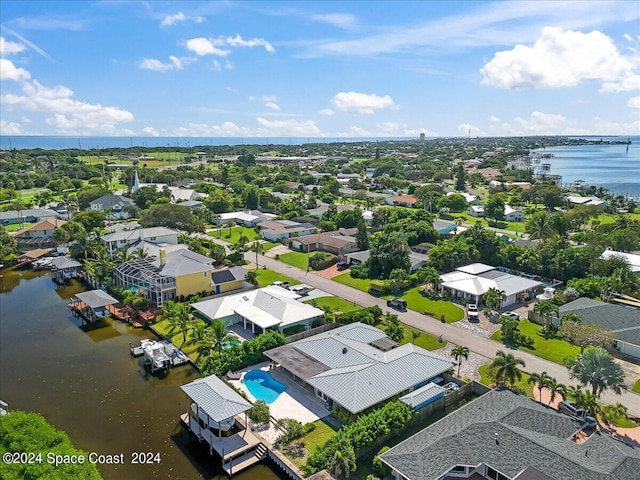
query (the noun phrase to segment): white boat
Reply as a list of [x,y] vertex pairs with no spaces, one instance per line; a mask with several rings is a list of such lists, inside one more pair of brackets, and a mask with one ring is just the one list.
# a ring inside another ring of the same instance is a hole
[[166,349],[166,345],[156,341],[148,340],[144,340],[140,343],[144,353],[145,361],[150,364],[152,372],[159,370],[168,370],[171,366],[171,358]]

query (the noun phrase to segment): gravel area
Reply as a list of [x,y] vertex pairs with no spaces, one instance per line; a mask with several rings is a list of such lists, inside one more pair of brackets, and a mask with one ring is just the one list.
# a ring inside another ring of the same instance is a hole
[[[460,371],[460,374],[462,378],[468,377],[479,382],[480,378],[478,371],[479,367],[490,362],[491,360],[485,357],[470,351],[468,360],[462,359]],[[456,346],[449,342],[446,346],[432,352],[451,360],[451,350]],[[455,371],[457,374],[457,366]]]
[[480,321],[478,322],[470,323],[466,318],[460,321],[453,323],[453,325],[459,328],[463,329],[468,330],[474,333],[482,336],[488,338],[494,333],[500,329],[500,325],[493,323],[486,318],[484,314],[480,314],[479,317]]

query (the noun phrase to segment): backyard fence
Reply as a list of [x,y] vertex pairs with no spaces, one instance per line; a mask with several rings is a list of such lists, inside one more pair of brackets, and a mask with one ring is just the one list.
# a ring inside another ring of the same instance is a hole
[[328,331],[334,329],[343,325],[342,323],[335,322],[337,323],[329,323],[313,328],[309,330],[291,335],[286,337],[287,343],[291,343],[302,339]]

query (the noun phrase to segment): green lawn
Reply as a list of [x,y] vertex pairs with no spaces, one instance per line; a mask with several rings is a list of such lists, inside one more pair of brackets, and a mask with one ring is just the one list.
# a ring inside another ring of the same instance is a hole
[[276,281],[288,282],[293,285],[301,283],[291,278],[287,277],[269,269],[260,268],[256,271],[258,278],[259,286],[264,287],[270,285]]
[[[602,214],[597,217],[597,219],[600,223],[601,224],[609,224],[614,223],[617,217],[617,215],[607,214]],[[640,221],[640,213],[633,213],[629,214],[625,214],[628,215],[633,220]]]
[[307,448],[311,450],[316,446],[323,444],[336,433],[336,430],[328,423],[321,419],[313,422],[316,428],[300,439],[301,442],[304,443]]
[[337,282],[368,293],[369,286],[371,281],[370,279],[360,279],[351,277],[350,273],[349,272],[333,277],[332,280]]
[[[523,391],[526,395],[535,399],[533,392],[533,384],[528,383],[529,376],[526,372],[522,372],[521,380],[516,382],[514,386]],[[478,368],[478,370],[481,376],[480,383],[488,386],[492,386],[496,382],[489,376],[490,364],[486,364]]]
[[632,388],[632,391],[638,393],[640,393],[640,380],[639,380],[637,381],[636,381]]
[[[412,343],[425,349],[430,351],[435,350],[442,348],[447,345],[447,341],[438,342],[438,338],[434,336],[416,329],[406,324],[402,324],[405,333],[404,338],[401,344]],[[413,342],[412,332],[417,332],[421,335]]]
[[307,270],[308,264],[308,254],[301,252],[291,252],[279,256],[279,261],[295,267],[302,270]]
[[[559,338],[553,338],[549,340],[545,340],[539,333],[542,327],[527,320],[522,320],[519,327],[521,332],[534,339],[534,349],[528,349],[523,347],[519,347],[520,350],[526,351],[540,357],[562,365],[564,365],[566,357],[574,358],[580,354],[580,348],[571,344],[566,340]],[[498,331],[491,336],[491,339],[502,342],[501,331]]]
[[[488,227],[488,219],[481,217],[474,217],[465,213],[452,213],[451,216],[452,219],[461,218],[465,224],[466,223],[473,225],[479,220],[483,227]],[[519,233],[523,233],[525,230],[526,221],[521,222],[504,222],[508,226],[503,230],[507,230]]]
[[[446,323],[452,323],[460,320],[464,318],[464,309],[451,302],[443,300],[432,300],[420,294],[421,287],[416,287],[401,295],[407,301],[407,305],[409,309],[422,313],[426,312],[440,320],[440,315],[444,312]],[[389,296],[388,298],[393,298],[393,296]]]
[[32,223],[23,223],[22,225],[18,223],[19,224],[12,224],[5,226],[6,231],[9,232],[20,230],[21,228],[25,228],[32,225]]
[[361,308],[358,304],[354,305],[353,303],[339,297],[331,296],[326,296],[303,302],[317,306],[317,308],[330,307],[333,312],[349,312]]
[[614,423],[617,427],[626,428],[634,428],[638,426],[638,424],[632,420],[626,417],[622,416],[617,418]]
[[216,230],[208,232],[208,235],[213,237],[218,238],[225,242],[232,244],[236,244],[241,236],[247,237],[250,242],[261,238],[259,234],[252,228],[237,226],[231,228],[231,234],[228,227],[223,226],[220,231]]
[[[181,350],[194,362],[198,359],[193,345],[187,345],[190,338],[190,331],[187,332],[187,342],[183,342],[183,336],[181,331],[177,330],[170,334],[171,326],[167,320],[162,320],[153,324],[153,327],[158,333],[166,338]],[[193,320],[192,326],[206,323],[202,320],[197,318]]]
[[276,246],[281,245],[281,243],[277,242],[265,242],[261,244],[263,249],[265,252],[272,248]]

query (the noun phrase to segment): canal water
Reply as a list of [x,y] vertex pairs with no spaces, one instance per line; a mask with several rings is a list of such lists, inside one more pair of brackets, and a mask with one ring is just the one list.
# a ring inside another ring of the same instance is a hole
[[[103,454],[124,454],[125,465],[100,465],[99,470],[104,479],[219,479],[228,478],[221,471],[218,458],[209,456],[208,450],[190,437],[179,421],[179,415],[187,410],[187,399],[179,387],[199,377],[198,371],[189,366],[182,366],[171,370],[164,378],[146,374],[142,358],[130,358],[129,344],[138,344],[142,338],[153,338],[152,333],[121,322],[108,320],[94,326],[83,326],[82,321],[73,316],[68,306],[68,298],[86,288],[78,282],[56,289],[47,271],[7,269],[1,272],[0,285],[0,398],[8,403],[10,408],[41,413],[51,424],[69,434],[73,445],[85,451]],[[275,480],[287,478],[284,473],[269,464],[257,466],[234,477],[240,480]],[[159,453],[160,462],[144,465],[129,463],[134,452]]]

